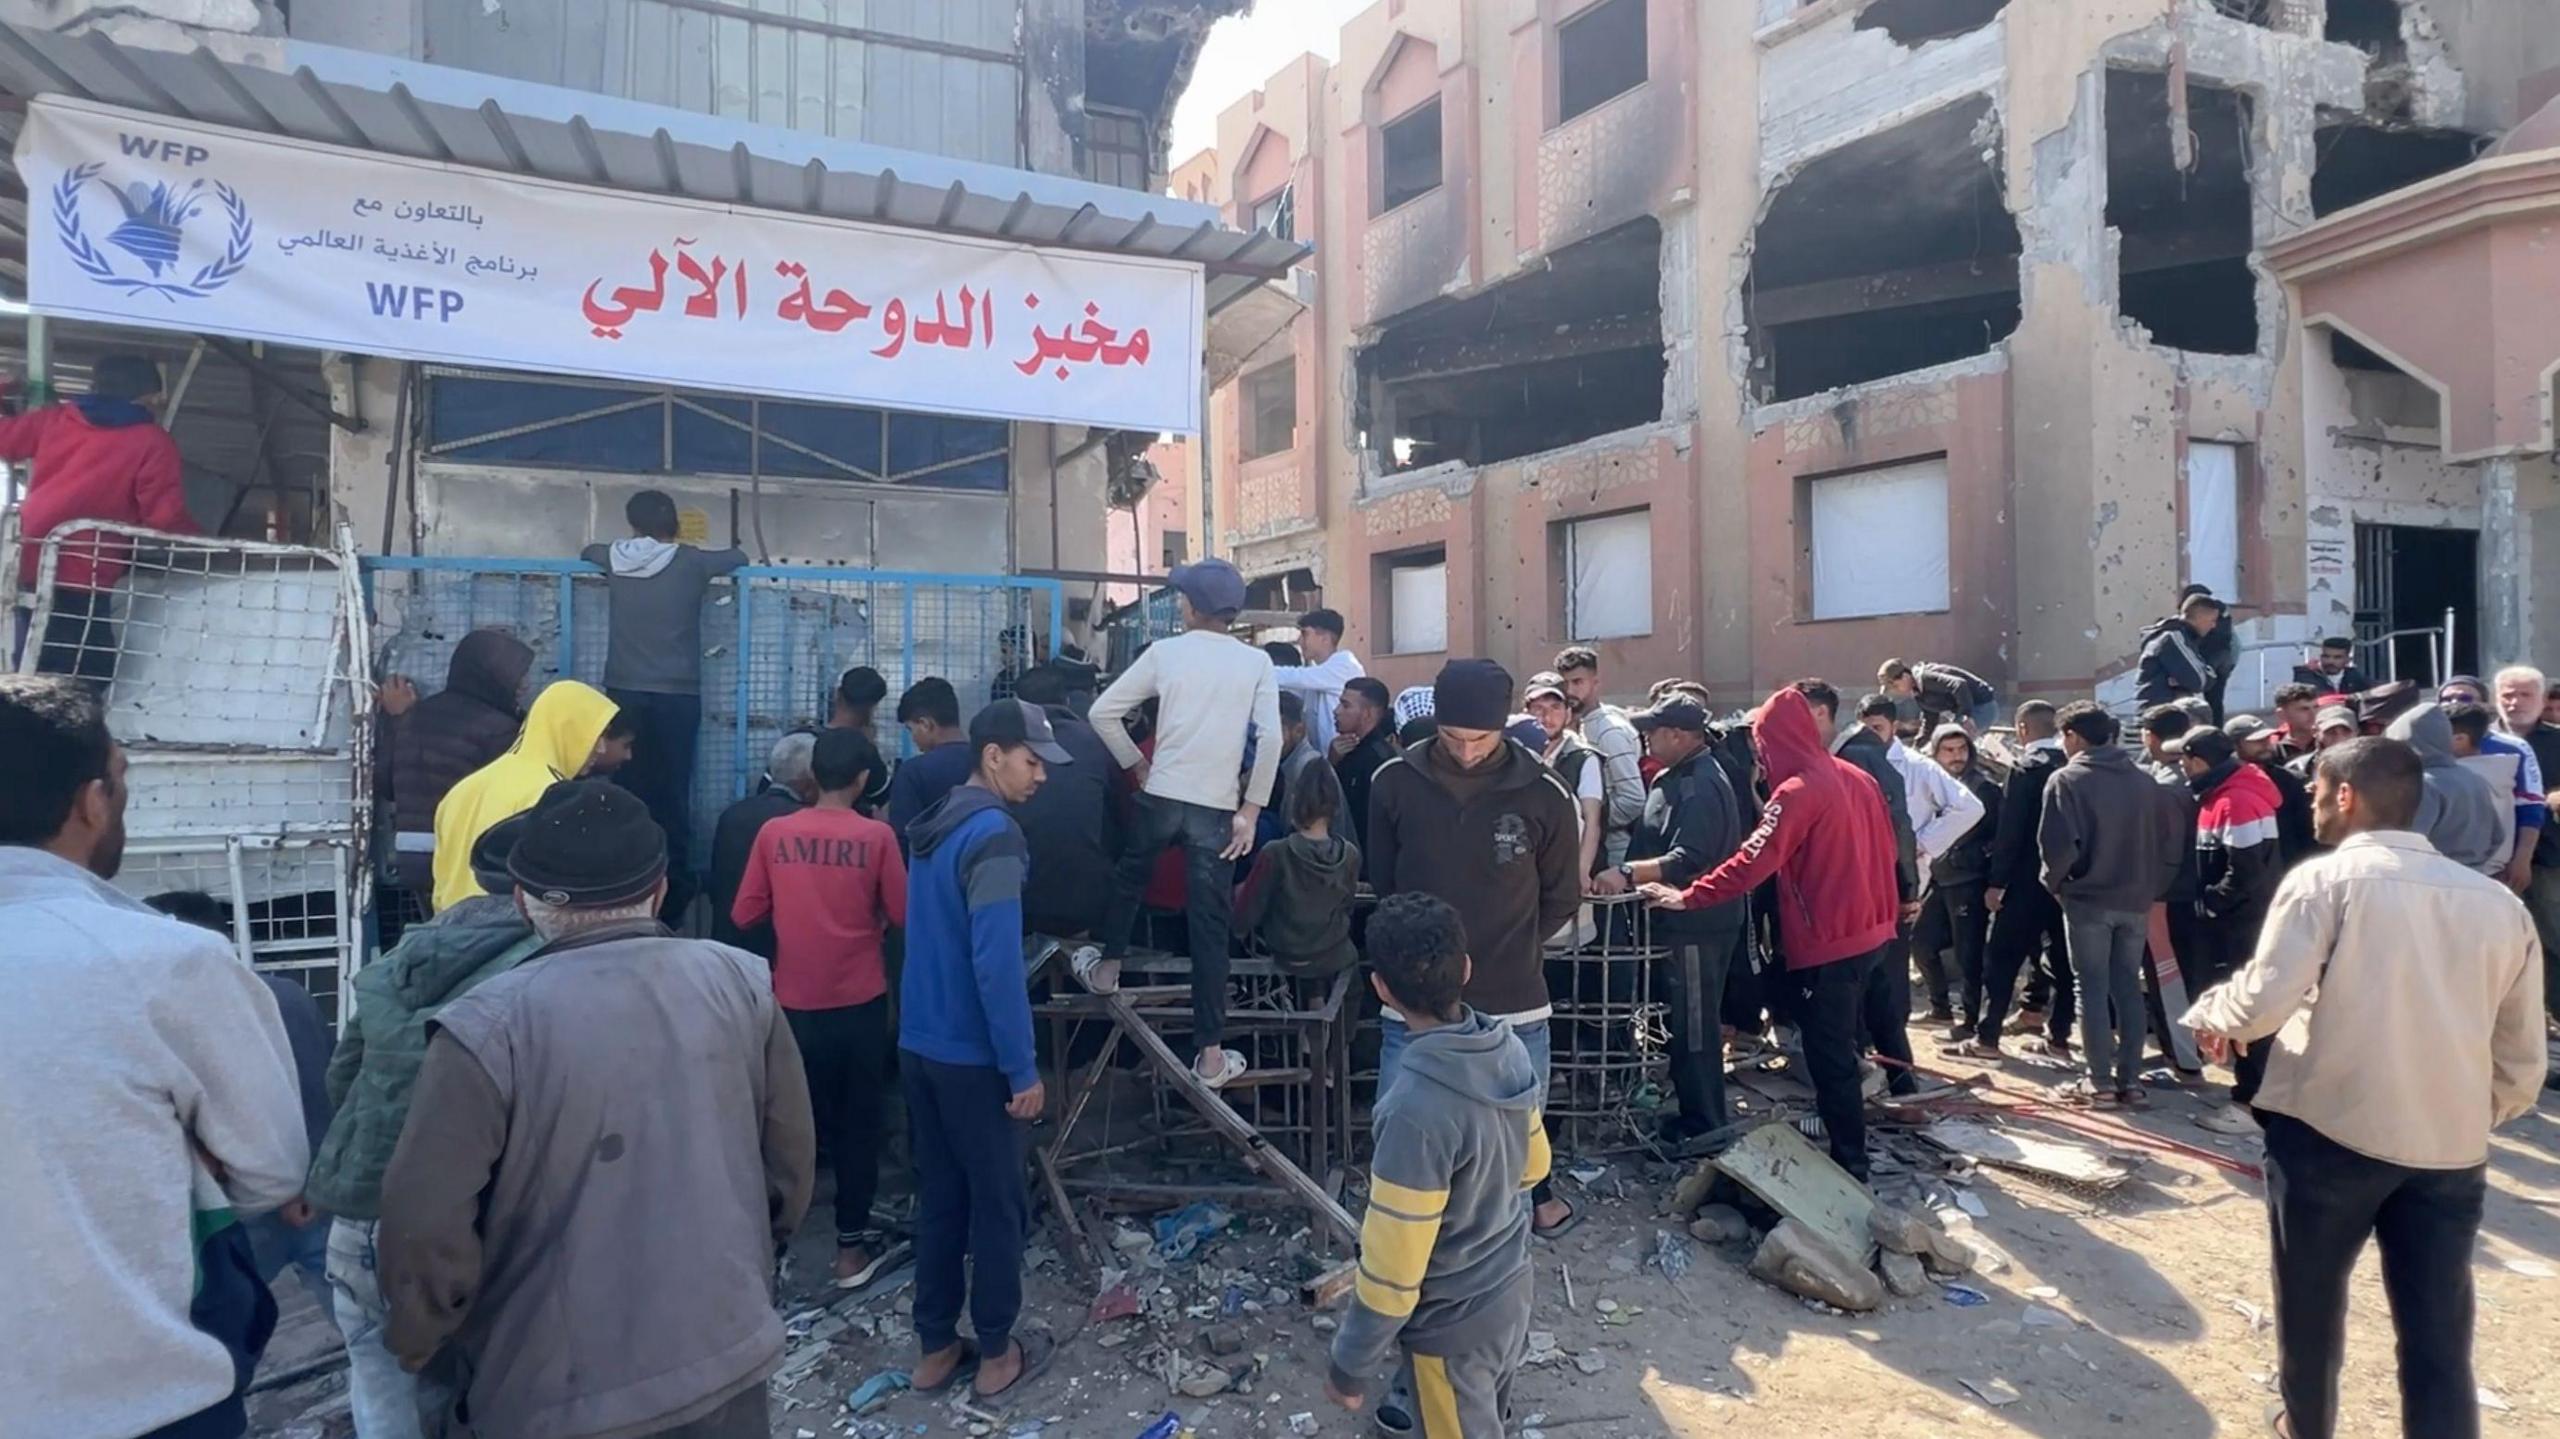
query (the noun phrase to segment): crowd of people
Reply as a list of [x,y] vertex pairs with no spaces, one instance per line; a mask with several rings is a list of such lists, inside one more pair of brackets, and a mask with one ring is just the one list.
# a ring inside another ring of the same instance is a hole
[[[2267,1144],[2286,1435],[2332,1433],[2346,1273],[2369,1235],[2392,1271],[2407,1405],[2432,1434],[2470,1433],[2468,1246],[2479,1221],[2488,1130],[2532,1105],[2544,1078],[2546,958],[2560,913],[2560,853],[2542,777],[2560,758],[2560,689],[2524,667],[2439,688],[2368,684],[2327,648],[2261,717],[2225,714],[2228,613],[2207,593],[2146,634],[2134,733],[2093,699],[2015,704],[1957,665],[1889,659],[1863,695],[1805,677],[1733,717],[1697,682],[1669,677],[1621,709],[1600,653],[1576,645],[1527,678],[1467,657],[1399,693],[1365,672],[1338,612],[1306,612],[1286,664],[1235,634],[1245,582],[1216,559],[1174,571],[1180,628],[1110,679],[1015,640],[992,700],[965,713],[955,684],[854,669],[712,826],[699,907],[686,901],[702,588],[736,559],[683,545],[662,495],[632,500],[633,540],[601,549],[614,607],[607,687],[555,681],[518,712],[532,651],[500,631],[464,637],[438,694],[385,686],[395,863],[433,907],[362,973],[333,1053],[211,935],[116,891],[125,769],[94,692],[74,679],[0,678],[0,909],[27,955],[0,979],[0,1122],[50,1161],[0,1178],[0,1205],[44,1297],[0,1362],[0,1383],[73,1439],[233,1439],[283,1266],[325,1276],[359,1435],[765,1436],[765,1379],[782,1355],[776,1267],[831,1165],[834,1286],[856,1291],[913,1258],[916,1388],[1001,1404],[1045,1372],[1057,1339],[1024,1312],[1028,1129],[1047,1104],[1030,996],[1057,938],[1066,981],[1109,994],[1141,945],[1188,959],[1192,1070],[1214,1090],[1249,1072],[1225,1032],[1234,957],[1326,977],[1365,962],[1380,1012],[1368,1214],[1328,1389],[1344,1405],[1401,1408],[1432,1436],[1499,1433],[1531,1312],[1533,1250],[1586,1218],[1549,1180],[1550,953],[1644,928],[1670,1041],[1664,1143],[1712,1146],[1735,1130],[1725,1070],[1742,1053],[1788,1054],[1815,1090],[1808,1131],[1851,1178],[1869,1177],[1868,1106],[1924,1091],[1910,1028],[1938,1025],[1949,1059],[1999,1065],[2013,1041],[2075,1067],[2062,1099],[2097,1110],[2143,1109],[2153,1049],[2184,1085],[2227,1063],[2230,1098],[2200,1122]],[[916,1209],[904,1235],[878,1222],[892,1094],[902,1100]],[[910,754],[885,758],[884,708]]]

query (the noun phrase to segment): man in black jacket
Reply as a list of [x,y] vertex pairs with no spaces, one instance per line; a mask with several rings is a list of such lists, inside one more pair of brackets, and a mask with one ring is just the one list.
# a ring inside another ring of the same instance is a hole
[[1932,863],[1929,889],[1914,931],[1913,946],[1929,988],[1933,1011],[1952,1011],[1955,1017],[1948,1041],[1960,1043],[1973,1036],[1981,1010],[1986,977],[1984,960],[1988,915],[1984,907],[1991,853],[1998,831],[2002,793],[1977,762],[1973,737],[1961,723],[1943,724],[1932,736],[1926,755],[1981,801],[1984,816]]
[[1362,852],[1364,879],[1368,870],[1369,843],[1367,833],[1372,782],[1379,768],[1397,755],[1392,717],[1393,699],[1383,682],[1368,676],[1347,681],[1335,711],[1336,735],[1327,752],[1340,782],[1353,831],[1352,839]]
[[766,772],[756,792],[727,806],[715,823],[708,880],[713,909],[711,939],[749,951],[771,962],[777,957],[777,940],[770,917],[751,927],[740,927],[732,920],[732,911],[760,830],[770,820],[793,812],[816,800],[818,792],[812,770],[815,736],[805,730],[783,735],[770,752]]
[[2312,664],[2295,668],[2294,678],[2297,682],[2315,685],[2323,695],[2332,694],[2351,696],[2360,694],[2373,687],[2371,679],[2353,664],[2355,641],[2346,637],[2329,637],[2322,639],[2317,657]]
[[1893,658],[1878,668],[1878,690],[1906,707],[1902,717],[1911,718],[1915,709],[1924,733],[1934,735],[1945,722],[1959,722],[1978,732],[1997,723],[1996,691],[1988,681],[1955,665],[1929,661],[1913,663]]
[[1998,1039],[2021,971],[2034,964],[2052,993],[2044,1049],[2057,1058],[2069,1060],[2076,998],[2059,903],[2040,879],[2037,830],[2047,785],[2064,762],[2054,705],[2030,700],[2018,706],[2014,719],[2020,744],[1994,815],[1994,836],[1985,876],[1984,906],[1992,917],[1985,952],[1985,988],[1972,1039],[1949,1052],[1962,1057],[1997,1060],[2002,1057]]
[[[1630,718],[1659,769],[1632,837],[1628,860],[1601,875],[1592,888],[1599,894],[1619,894],[1648,882],[1684,887],[1717,867],[1737,849],[1746,831],[1728,777],[1711,749],[1708,713],[1689,696],[1676,693]],[[1675,1142],[1721,1127],[1726,1122],[1721,1013],[1728,964],[1747,914],[1747,898],[1699,910],[1655,910],[1651,922],[1656,943],[1670,952],[1657,969],[1659,992],[1670,1006],[1671,1074],[1680,1105],[1680,1119],[1666,1128],[1665,1138]]]
[[445,687],[391,720],[388,740],[378,742],[389,761],[398,873],[403,887],[423,897],[433,890],[434,816],[438,805],[455,784],[504,753],[515,742],[523,717],[522,695],[535,651],[504,629],[487,628],[469,632],[458,643],[449,662]]
[[1072,667],[1049,660],[1030,668],[1015,681],[1015,698],[1043,708],[1059,745],[1075,758],[1072,765],[1050,767],[1046,782],[1028,799],[1010,808],[1025,837],[1029,858],[1022,899],[1025,926],[1029,930],[1063,938],[1091,936],[1101,928],[1110,894],[1115,858],[1124,847],[1111,779],[1116,769],[1098,732],[1072,711]]
[[2213,664],[2213,656],[2222,650],[2214,637],[2229,628],[2227,609],[2208,593],[2191,586],[2181,602],[2180,614],[2157,621],[2144,631],[2137,672],[2137,699],[2145,708],[2162,705],[2190,695],[2205,698],[2218,720],[2221,710],[2215,701],[2228,677]]

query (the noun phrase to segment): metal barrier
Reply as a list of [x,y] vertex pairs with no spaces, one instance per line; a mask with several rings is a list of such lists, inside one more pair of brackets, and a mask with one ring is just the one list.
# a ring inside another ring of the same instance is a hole
[[241,959],[305,985],[334,1025],[348,978],[362,956],[371,796],[371,690],[361,658],[368,648],[351,538],[342,531],[334,549],[188,537],[111,524],[59,529],[40,544],[29,594],[17,596],[17,516],[0,529],[0,594],[12,595],[26,626],[12,669],[79,676],[103,693],[108,725],[129,756],[126,858],[116,883],[135,897],[196,890],[216,901]]
[[[1064,596],[1061,581],[1004,576],[913,573],[810,566],[747,566],[707,594],[702,624],[702,728],[693,798],[693,855],[707,860],[711,828],[722,808],[754,785],[773,743],[794,727],[826,721],[834,688],[845,668],[866,664],[882,672],[893,698],[919,679],[939,675],[957,688],[964,717],[991,697],[1009,665],[1028,664],[1019,637],[1046,633],[1047,653],[1055,653],[1063,637]],[[579,560],[382,556],[362,560],[367,604],[382,638],[377,663],[382,672],[407,675],[427,694],[441,686],[456,643],[477,627],[504,628],[535,649],[534,686],[567,677],[602,686],[608,639],[607,583],[601,569]],[[913,751],[902,729],[874,735],[893,759]]]

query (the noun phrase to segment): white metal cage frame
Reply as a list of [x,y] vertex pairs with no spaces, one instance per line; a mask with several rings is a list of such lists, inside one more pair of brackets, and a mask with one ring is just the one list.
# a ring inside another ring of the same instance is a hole
[[366,949],[365,919],[370,901],[374,685],[366,662],[370,640],[352,537],[342,529],[328,548],[176,535],[113,523],[68,523],[31,545],[33,572],[24,575],[18,513],[0,515],[0,593],[11,597],[9,671],[75,675],[101,690],[109,728],[128,755],[127,849],[117,886],[138,897],[198,890],[218,902],[235,949],[245,962],[304,984],[334,1026]]

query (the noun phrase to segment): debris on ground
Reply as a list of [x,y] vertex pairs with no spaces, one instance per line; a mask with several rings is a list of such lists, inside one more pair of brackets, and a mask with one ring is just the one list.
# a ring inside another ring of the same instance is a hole
[[1861,1261],[1850,1258],[1840,1248],[1797,1219],[1789,1218],[1774,1228],[1762,1242],[1749,1265],[1749,1273],[1792,1293],[1849,1311],[1862,1312],[1876,1309],[1883,1303],[1883,1284]]
[[1204,1240],[1228,1229],[1234,1218],[1232,1212],[1212,1201],[1197,1201],[1158,1219],[1154,1227],[1154,1251],[1157,1258],[1167,1263],[1179,1263],[1191,1258]]
[[913,1386],[910,1374],[903,1370],[889,1370],[874,1375],[865,1381],[848,1396],[845,1407],[856,1416],[865,1415],[880,1407],[898,1394],[908,1391]]
[[1750,1132],[1713,1161],[1716,1167],[1787,1220],[1795,1221],[1863,1270],[1875,1251],[1867,1219],[1876,1202],[1872,1193],[1789,1125],[1772,1122]]
[[2104,1190],[2115,1188],[2131,1178],[2139,1164],[2098,1146],[2042,1137],[1966,1119],[1940,1119],[1920,1128],[1921,1137],[1944,1149],[1984,1164]]

